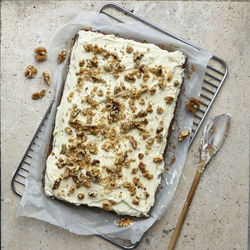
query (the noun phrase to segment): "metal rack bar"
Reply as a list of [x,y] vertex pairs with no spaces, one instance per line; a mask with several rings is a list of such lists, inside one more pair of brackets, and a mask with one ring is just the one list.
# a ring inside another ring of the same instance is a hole
[[[223,77],[220,79],[216,76],[211,73],[207,72],[204,74],[211,79],[208,80],[204,78],[203,82],[202,91],[200,97],[200,102],[202,106],[194,116],[196,120],[194,120],[192,131],[193,132],[192,136],[190,140],[189,146],[191,145],[201,126],[204,120],[220,90],[228,74],[228,67],[225,61],[220,58],[214,55],[211,59],[207,68]],[[17,195],[22,196],[22,192],[17,189],[16,184],[24,186],[26,185],[23,181],[29,175],[29,171],[24,165],[29,167],[30,163],[26,162],[25,158],[28,157],[32,160],[32,153],[33,149],[32,146],[36,144],[35,139],[39,137],[39,133],[42,132],[41,128],[42,128],[52,107],[54,100],[52,100],[35,134],[22,159],[13,177],[11,184],[13,190]],[[168,36],[173,38],[198,50],[202,50],[202,49],[193,44],[188,42],[164,29],[163,29],[141,17],[140,17],[120,6],[114,3],[105,3],[97,12],[104,14],[118,22],[123,23],[123,21],[113,15],[109,14],[106,10],[109,8],[114,9],[120,12],[125,15],[127,15],[140,22]],[[130,245],[126,245],[105,235],[96,235],[124,249],[133,249],[138,245],[140,241]],[[224,68],[224,73],[219,69],[214,66],[214,61]],[[18,180],[18,176],[21,176],[22,180]],[[23,173],[19,172],[23,169]],[[203,113],[199,116],[198,113]],[[212,97],[207,95],[209,93]],[[207,88],[211,86],[211,89]],[[26,174],[25,176],[24,171]]]

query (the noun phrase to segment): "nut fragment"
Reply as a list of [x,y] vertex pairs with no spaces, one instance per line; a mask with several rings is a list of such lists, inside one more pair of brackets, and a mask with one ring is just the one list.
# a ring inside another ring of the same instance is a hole
[[83,199],[84,198],[84,194],[82,193],[80,193],[77,195],[78,199]]
[[39,47],[34,50],[35,54],[35,59],[38,61],[45,61],[47,58],[47,51],[45,47]]
[[26,68],[25,72],[25,76],[30,79],[33,78],[34,78],[34,77],[37,73],[38,72],[36,68],[32,65],[30,65]]
[[133,199],[132,202],[134,205],[139,205],[139,200],[135,199]]
[[186,104],[187,109],[191,112],[194,113],[200,108],[200,104],[198,100],[192,97],[191,97],[187,103]]
[[73,133],[72,129],[70,127],[66,127],[65,130],[66,133],[70,135]]
[[63,50],[58,54],[57,59],[58,63],[62,63],[66,58],[66,50]]
[[40,99],[45,95],[46,91],[44,88],[41,92],[36,92],[32,94],[32,99],[36,100],[39,99]]
[[51,82],[49,73],[45,72],[43,72],[44,81],[45,81],[49,86]]
[[186,131],[181,132],[178,137],[178,141],[180,141],[180,142],[184,140],[190,133],[190,131],[188,130],[184,130]]

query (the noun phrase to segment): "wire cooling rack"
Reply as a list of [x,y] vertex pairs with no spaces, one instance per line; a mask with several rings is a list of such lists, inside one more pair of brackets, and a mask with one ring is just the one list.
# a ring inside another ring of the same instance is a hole
[[[190,144],[191,145],[201,126],[214,101],[218,94],[228,74],[228,67],[225,61],[218,57],[214,55],[210,60],[206,70],[199,102],[201,103],[199,110],[195,113],[194,118],[193,126],[191,135]],[[52,100],[38,128],[19,165],[13,177],[11,182],[11,186],[13,190],[17,195],[21,196],[24,191],[25,184],[25,180],[29,174],[31,161],[32,157],[33,149],[40,134],[43,128],[46,124],[47,118],[51,110],[54,100]],[[180,38],[157,26],[143,18],[136,15],[131,11],[127,10],[119,5],[112,3],[107,3],[102,6],[98,11],[98,12],[106,15],[116,21],[121,23],[124,22],[120,19],[120,15],[123,15],[123,17],[128,16],[164,34],[191,46],[199,50],[202,50],[200,48]],[[97,235],[124,249],[132,249],[138,245],[139,241],[133,244],[126,242],[121,241],[121,239],[115,239],[108,237],[104,235]]]

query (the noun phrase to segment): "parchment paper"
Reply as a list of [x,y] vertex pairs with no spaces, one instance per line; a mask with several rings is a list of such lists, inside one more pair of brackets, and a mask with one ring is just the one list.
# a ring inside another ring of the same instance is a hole
[[[25,191],[23,195],[16,215],[36,218],[66,229],[74,233],[82,235],[100,234],[129,240],[133,243],[139,240],[148,229],[166,212],[175,192],[182,170],[186,158],[188,147],[188,139],[185,139],[182,143],[178,143],[177,138],[179,133],[184,130],[191,130],[193,121],[193,116],[186,111],[185,104],[189,96],[198,97],[200,93],[206,67],[211,55],[204,51],[200,51],[164,35],[159,32],[140,23],[131,23],[113,24],[110,19],[102,14],[85,12],[79,14],[76,18],[69,21],[62,26],[56,34],[49,49],[50,53],[49,56],[51,63],[51,71],[53,74],[53,84],[55,88],[55,101],[41,136],[38,140],[33,155],[30,174],[26,180]],[[193,65],[195,70],[190,79],[185,79],[184,86],[185,90],[181,95],[176,115],[176,119],[173,132],[170,139],[169,149],[165,160],[166,164],[175,154],[176,160],[172,166],[168,166],[169,170],[164,172],[160,186],[157,192],[155,205],[151,211],[151,216],[146,219],[135,219],[135,221],[130,227],[117,227],[116,223],[121,217],[112,212],[107,212],[101,209],[89,208],[85,206],[78,207],[65,204],[57,200],[54,200],[45,196],[41,180],[47,155],[49,142],[53,127],[57,104],[65,77],[67,64],[58,65],[56,61],[57,54],[63,49],[70,50],[72,43],[72,39],[80,28],[90,28],[107,33],[118,34],[126,38],[132,38],[157,44],[167,45],[171,44],[176,46],[187,55],[189,67]],[[173,150],[172,145],[176,145],[176,150]]]

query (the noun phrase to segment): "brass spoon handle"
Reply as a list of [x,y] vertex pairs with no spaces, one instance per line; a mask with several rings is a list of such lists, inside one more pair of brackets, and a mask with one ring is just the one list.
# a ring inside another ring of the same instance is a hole
[[174,250],[175,246],[177,241],[185,219],[187,213],[192,201],[194,195],[197,187],[198,185],[205,166],[205,162],[202,162],[196,173],[195,177],[193,182],[186,200],[180,216],[178,222],[174,231],[169,245],[168,250]]

